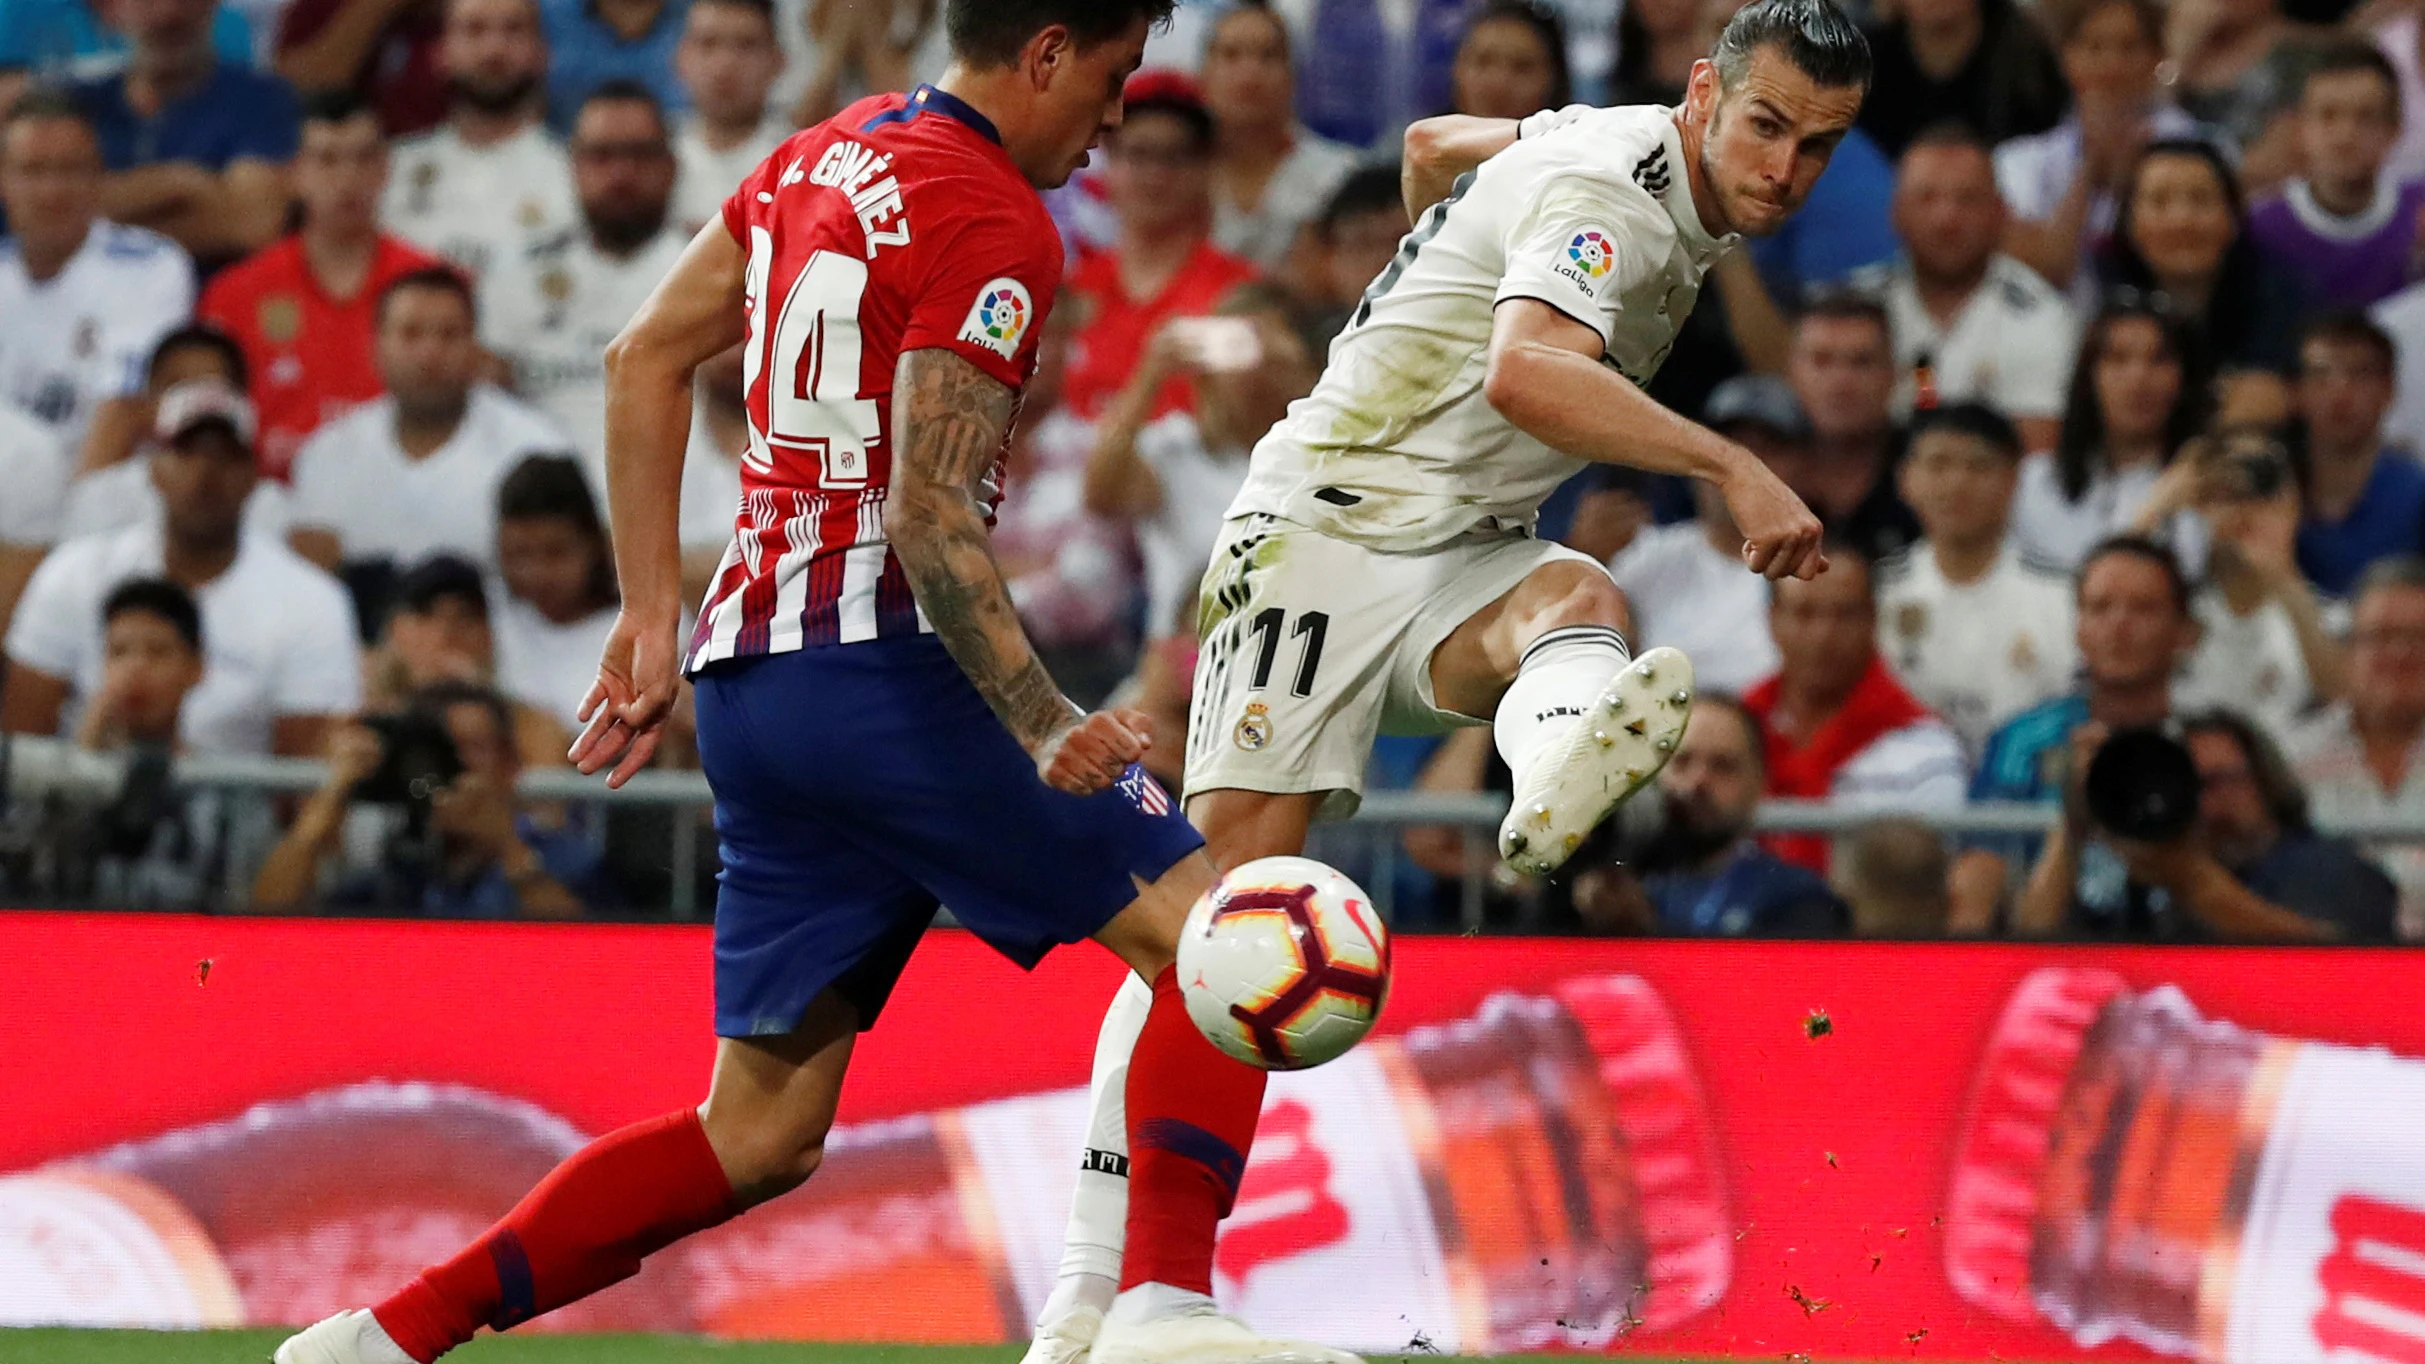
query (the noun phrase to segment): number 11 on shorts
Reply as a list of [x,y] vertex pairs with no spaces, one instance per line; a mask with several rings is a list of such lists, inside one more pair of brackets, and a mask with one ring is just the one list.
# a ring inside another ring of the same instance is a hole
[[1249,683],[1250,690],[1262,690],[1268,685],[1277,660],[1283,634],[1301,641],[1298,663],[1290,689],[1291,695],[1302,698],[1311,694],[1318,671],[1329,619],[1326,612],[1307,612],[1299,614],[1293,627],[1286,627],[1286,613],[1282,607],[1270,607],[1256,614],[1249,627],[1257,642],[1255,660]]

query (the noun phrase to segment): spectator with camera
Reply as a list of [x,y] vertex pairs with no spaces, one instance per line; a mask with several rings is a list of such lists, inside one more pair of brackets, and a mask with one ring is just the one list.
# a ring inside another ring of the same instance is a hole
[[1978,404],[1960,403],[1919,413],[1899,475],[1900,487],[1926,534],[1918,543],[1879,566],[1879,625],[1889,663],[1912,695],[1948,722],[1974,755],[2001,723],[2067,689],[2076,665],[2071,592],[2061,573],[2026,559],[2008,532],[2021,455],[2021,435],[1999,413]]
[[[405,709],[341,729],[332,745],[327,779],[306,801],[290,829],[265,860],[253,884],[253,905],[266,912],[292,912],[309,907],[402,911],[457,918],[576,918],[606,902],[598,844],[579,826],[549,829],[519,804],[514,790],[521,766],[514,752],[512,708],[495,690],[469,683],[439,683],[416,694]],[[340,852],[349,813],[358,801],[401,807],[404,816],[374,863],[344,868],[322,894],[323,866]]]
[[[2062,797],[2104,733],[2158,726],[2174,715],[2173,678],[2197,641],[2190,582],[2169,548],[2143,537],[2115,536],[2088,552],[2075,579],[2076,637],[2081,679],[2074,691],[2024,712],[1993,732],[1981,756],[1969,792],[1972,801],[2053,803]],[[1952,879],[1956,931],[1982,933],[1992,928],[2011,879],[2034,862],[2039,849],[2031,839],[1980,839],[1954,860]]]
[[1847,909],[1819,875],[1763,849],[1751,833],[1767,782],[1767,745],[1760,722],[1742,702],[1722,691],[1702,690],[1683,736],[1657,780],[1658,798],[1650,832],[1635,830],[1640,821],[1621,818],[1573,860],[1570,887],[1575,912],[1590,932],[1713,937],[1822,937],[1842,935],[1850,923]]
[[162,516],[62,544],[37,568],[9,630],[4,685],[0,685],[0,728],[14,733],[57,734],[73,699],[89,706],[104,680],[102,604],[115,585],[134,577],[165,577],[194,596],[203,620],[205,671],[182,712],[184,737],[196,751],[317,756],[335,720],[358,710],[361,697],[353,610],[342,585],[274,539],[245,533],[245,506],[256,485],[254,412],[241,394],[223,380],[204,378],[176,385],[160,397],[155,433],[161,447],[147,465],[162,502]]
[[2175,684],[2175,705],[2183,709],[2230,707],[2278,733],[2318,699],[2338,695],[2344,668],[2343,650],[2326,623],[2323,602],[2296,562],[2295,541],[2301,516],[2288,449],[2264,432],[2242,427],[2193,441],[2166,471],[2135,519],[2135,533],[2154,536],[2188,516],[2204,553],[2205,576],[2191,602],[2200,637]]
[[441,551],[493,565],[497,549],[497,490],[510,471],[531,454],[564,449],[566,439],[542,412],[478,379],[482,363],[471,287],[450,267],[433,265],[401,276],[381,291],[375,314],[375,358],[385,395],[356,407],[311,438],[294,463],[292,540],[298,551],[325,567],[375,564],[404,565]]
[[2382,943],[2393,937],[2398,897],[2390,879],[2347,843],[2317,835],[2309,820],[2306,796],[2272,741],[2248,721],[2227,711],[2206,711],[2182,719],[2177,740],[2152,729],[2111,732],[2092,721],[2073,736],[2073,773],[2062,794],[2062,816],[2043,846],[2016,903],[2013,925],[2023,935],[2068,934],[2104,938],[2302,942],[2341,940]]
[[[1767,792],[1770,796],[1825,801],[1850,808],[1905,812],[1952,808],[1962,804],[1968,769],[1960,741],[1952,730],[1895,680],[1877,646],[1878,603],[1875,566],[1857,546],[1835,542],[1827,548],[1828,571],[1812,581],[1786,579],[1772,584],[1769,621],[1780,659],[1778,673],[1744,693],[1744,705],[1760,722],[1766,737]],[[1780,857],[1822,873],[1829,857],[1825,838],[1793,835],[1774,840]]]
[[[1136,371],[1103,412],[1084,484],[1088,511],[1133,527],[1145,572],[1149,636],[1194,629],[1196,590],[1225,516],[1247,476],[1249,454],[1260,439],[1313,384],[1317,368],[1289,322],[1285,298],[1268,285],[1248,284],[1235,289],[1208,317],[1174,319],[1155,332]],[[1173,377],[1184,377],[1197,390],[1194,410],[1153,415],[1157,396]]]
[[[2425,761],[2420,761],[2420,743],[2425,741],[2425,559],[2406,555],[2379,560],[2363,574],[2353,592],[2346,699],[2299,724],[2283,742],[2295,775],[2306,786],[2316,815],[2328,820],[2399,818],[2425,826]],[[2402,938],[2425,939],[2425,845],[2399,841],[2369,848],[2400,886]]]
[[[487,579],[477,566],[458,556],[440,553],[410,567],[398,577],[382,623],[365,660],[365,711],[372,713],[400,711],[419,692],[446,682],[494,686],[500,669]],[[548,712],[511,700],[516,748],[525,767],[564,766],[571,735]]]

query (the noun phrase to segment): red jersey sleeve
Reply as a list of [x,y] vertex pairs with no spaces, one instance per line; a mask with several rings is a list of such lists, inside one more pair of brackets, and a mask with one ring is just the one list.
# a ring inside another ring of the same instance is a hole
[[926,277],[913,293],[914,302],[900,341],[899,350],[948,349],[1014,390],[1023,386],[1033,368],[1036,345],[1062,277],[1061,238],[1031,190],[1018,184],[1023,203],[1002,192],[959,206],[921,253]]
[[785,170],[799,154],[798,147],[800,135],[796,135],[780,146],[747,175],[722,205],[721,216],[730,236],[746,249],[749,244],[749,227],[759,206],[771,201],[772,193]]

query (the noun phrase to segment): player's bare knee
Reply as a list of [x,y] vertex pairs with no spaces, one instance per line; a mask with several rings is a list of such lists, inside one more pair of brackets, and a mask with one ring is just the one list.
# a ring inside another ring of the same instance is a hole
[[827,1127],[823,1124],[793,1124],[749,1118],[711,1104],[701,1110],[702,1123],[739,1203],[751,1207],[797,1188],[808,1180],[822,1164]]
[[1611,626],[1630,635],[1632,623],[1625,595],[1597,565],[1565,561],[1543,566],[1527,579],[1509,616],[1518,649],[1552,630],[1579,625]]

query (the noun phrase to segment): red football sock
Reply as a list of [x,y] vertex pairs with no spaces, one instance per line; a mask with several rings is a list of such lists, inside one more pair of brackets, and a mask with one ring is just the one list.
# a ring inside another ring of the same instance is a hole
[[1130,1142],[1129,1197],[1121,1289],[1152,1282],[1210,1294],[1217,1222],[1231,1211],[1255,1132],[1268,1075],[1219,1052],[1203,1037],[1187,1014],[1174,968],[1167,968],[1154,980],[1152,1007],[1133,1050],[1125,1091]]
[[687,1109],[624,1127],[589,1144],[551,1172],[503,1220],[453,1259],[431,1268],[374,1310],[375,1319],[408,1354],[423,1364],[470,1340],[482,1324],[500,1331],[627,1279],[639,1270],[643,1257],[733,1216],[732,1189],[695,1111]]

